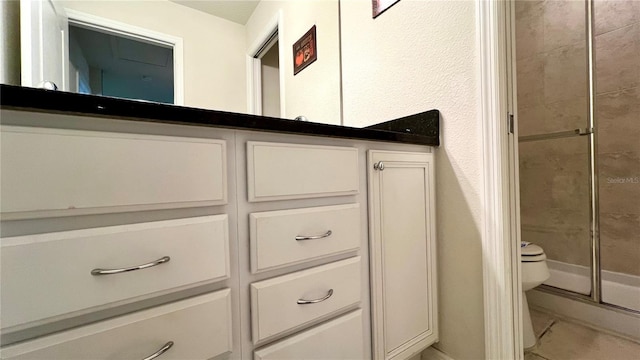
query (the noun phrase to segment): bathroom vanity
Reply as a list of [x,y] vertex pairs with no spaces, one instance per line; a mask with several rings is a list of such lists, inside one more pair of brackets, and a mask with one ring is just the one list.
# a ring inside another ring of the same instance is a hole
[[433,150],[438,144],[438,110],[361,129],[8,86],[2,84],[1,135],[1,317],[2,359],[103,359],[111,358],[206,359],[215,358],[252,359],[407,359],[438,340],[437,311],[434,159]]

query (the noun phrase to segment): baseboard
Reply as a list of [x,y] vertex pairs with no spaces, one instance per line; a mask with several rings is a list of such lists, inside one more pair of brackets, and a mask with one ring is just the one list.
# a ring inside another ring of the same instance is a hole
[[[601,275],[602,298],[603,302],[638,311],[640,311],[640,276],[633,275],[602,270]],[[548,259],[547,262],[551,276],[544,284],[562,289],[571,291],[586,295],[589,295],[591,291],[591,276],[589,267],[562,262]]]
[[424,360],[455,360],[454,359],[437,349],[432,346],[424,350],[421,354],[420,360]]

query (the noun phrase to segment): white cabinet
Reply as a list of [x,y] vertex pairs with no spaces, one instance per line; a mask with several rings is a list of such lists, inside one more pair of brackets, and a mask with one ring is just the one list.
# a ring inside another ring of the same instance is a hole
[[[248,286],[250,290],[245,298],[241,292],[241,304],[251,318],[246,323],[243,356],[251,355],[256,359],[370,359],[370,329],[369,314],[368,269],[368,240],[366,228],[366,193],[360,191],[365,188],[365,153],[360,144],[349,141],[284,135],[244,134],[236,137],[236,154],[246,150],[246,165],[238,164],[238,169],[246,169],[246,174],[239,173],[238,178],[247,177],[246,189],[238,186],[240,247],[248,247],[247,273],[241,277],[241,288]],[[247,232],[247,241],[243,244],[243,231]]]
[[434,170],[432,153],[413,153],[370,150],[368,158],[370,216],[370,241],[374,358],[379,359],[407,359],[438,340],[437,319],[437,306],[434,189]]
[[[0,294],[2,346],[0,351],[2,359],[92,359],[145,358],[167,346],[162,359],[209,359],[225,354],[240,358],[238,298],[237,277],[236,204],[228,203],[229,183],[235,183],[235,174],[226,170],[234,153],[228,154],[228,142],[234,138],[229,130],[180,129],[181,136],[166,135],[177,128],[151,124],[141,126],[155,135],[140,134],[140,124],[125,122],[111,123],[109,131],[93,131],[83,127],[86,122],[77,122],[78,129],[64,124],[70,117],[3,111],[0,129],[1,193],[1,215],[3,235],[0,241]],[[22,120],[42,121],[42,125],[16,126]],[[83,118],[89,122],[101,120]]]
[[354,360],[365,359],[364,344],[364,335],[362,327],[363,311],[358,309],[341,317],[300,333],[284,340],[257,350],[254,357],[255,360],[297,360],[301,359],[326,360]]
[[332,315],[350,306],[356,305],[360,302],[361,291],[360,256],[341,261],[251,284],[252,310],[252,328],[254,343],[259,343],[286,331]]
[[1,211],[3,219],[79,215],[98,213],[198,206],[220,205],[227,203],[226,141],[214,139],[159,136],[60,129],[1,126],[0,154],[2,166]]
[[228,231],[227,214],[219,215],[115,226],[2,238],[0,261],[2,290],[0,298],[2,329],[94,307],[107,305],[114,302],[152,294],[204,282],[211,282],[229,278]]
[[260,272],[359,249],[360,243],[360,209],[358,204],[342,205],[251,213],[250,220],[251,267],[253,272]]
[[358,175],[358,149],[346,147],[307,145],[280,143],[248,142],[247,146],[248,168],[248,187],[249,201],[262,201],[309,198],[356,194],[359,188]]
[[229,289],[220,291],[138,312],[44,337],[4,348],[0,352],[2,359],[10,360],[65,359],[71,360],[100,359],[143,359],[159,351],[164,347],[168,348],[159,359],[198,359],[205,360],[230,352],[232,348],[231,299]]
[[[145,358],[173,340],[173,346],[160,358],[302,359],[405,359],[437,341],[433,161],[425,146],[171,125],[112,121],[102,127],[85,126],[93,118],[4,111],[1,129],[1,208],[3,235],[0,244],[2,359]],[[106,275],[92,275],[92,270],[124,270],[138,267],[142,269]],[[21,120],[42,116],[47,120],[20,127]]]

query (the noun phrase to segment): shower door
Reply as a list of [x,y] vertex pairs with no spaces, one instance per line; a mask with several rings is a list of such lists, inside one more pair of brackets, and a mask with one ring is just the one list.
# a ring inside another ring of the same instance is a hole
[[552,277],[544,284],[591,297],[592,289],[592,198],[591,123],[590,110],[589,59],[585,1],[516,1],[517,116],[518,120],[521,211],[521,240],[542,246],[546,254]]
[[564,1],[554,0],[524,1],[516,0],[515,4],[516,26],[517,109],[519,141],[521,224],[522,240],[533,242],[541,246],[547,254],[551,277],[545,284],[561,289],[566,294],[589,296],[594,301],[640,312],[640,21],[640,1]]
[[520,160],[521,230],[521,239],[541,246],[545,252],[551,276],[544,284],[584,295],[591,296],[591,214],[589,144],[588,136],[572,135],[560,138],[553,138],[554,134],[540,134],[539,138],[522,136],[519,145]]
[[595,88],[594,97],[597,140],[597,173],[598,180],[600,273],[602,293],[601,302],[640,311],[640,1],[600,1],[593,1],[593,28]]

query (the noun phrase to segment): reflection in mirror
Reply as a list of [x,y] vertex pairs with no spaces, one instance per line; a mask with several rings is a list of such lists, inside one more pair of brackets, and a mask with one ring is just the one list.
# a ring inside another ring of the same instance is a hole
[[128,38],[114,33],[104,32],[69,24],[69,91],[81,93],[144,100],[174,104],[173,47]]
[[[75,1],[47,0],[20,0],[0,8],[2,19],[11,19],[3,24],[3,34],[20,34],[21,44],[16,42],[3,51],[6,59],[18,59],[20,76],[3,64],[2,82],[19,84],[34,87],[44,80],[55,82],[61,90],[173,103],[193,107],[292,118],[302,115],[314,122],[340,124],[340,64],[338,0],[310,1],[266,1],[97,0]],[[292,45],[314,25],[317,29],[318,60],[294,76]],[[173,89],[161,91],[157,90],[171,82],[167,73],[161,73],[162,68],[173,71]],[[97,31],[102,40],[84,40],[86,30]],[[114,70],[117,63],[124,64],[125,69]]]

